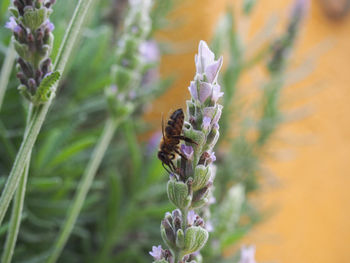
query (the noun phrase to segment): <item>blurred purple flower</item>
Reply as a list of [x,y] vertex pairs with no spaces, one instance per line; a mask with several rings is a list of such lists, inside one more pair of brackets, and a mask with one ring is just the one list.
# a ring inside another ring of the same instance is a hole
[[155,132],[148,141],[146,148],[146,154],[147,156],[151,156],[157,149],[162,136],[161,132]]
[[207,116],[204,116],[202,124],[202,129],[207,130],[209,129],[211,122],[211,118]]
[[157,248],[157,246],[152,246],[152,251],[149,252],[150,255],[156,260],[161,260],[163,257],[163,250],[160,244]]
[[221,92],[221,88],[220,85],[217,84],[213,86],[212,100],[213,102],[217,102],[219,98],[223,96],[224,94],[225,93]]
[[51,33],[53,31],[55,27],[53,23],[48,19],[47,18],[45,25],[45,26]]
[[6,22],[5,27],[13,31],[13,32],[18,34],[22,29],[21,28],[17,23],[14,17],[12,16],[10,17],[8,22]]
[[212,222],[209,220],[208,219],[205,225],[206,230],[209,232],[213,232],[214,230],[214,228]]
[[187,224],[191,226],[194,225],[195,222],[198,216],[194,211],[195,210],[191,210],[188,212],[187,219]]
[[216,160],[215,152],[211,152],[210,155],[209,159],[210,159],[211,162],[215,162]]
[[139,50],[141,55],[147,63],[153,63],[158,61],[160,57],[160,54],[158,46],[156,42],[157,41],[151,40],[147,40],[149,41],[145,41],[140,45]]
[[181,146],[181,152],[185,155],[188,160],[191,160],[193,156],[194,151],[193,150],[192,146],[188,146],[183,144]]
[[241,254],[240,261],[237,263],[256,263],[255,258],[255,246],[243,246],[241,249]]
[[310,6],[310,0],[295,0],[292,6],[291,11],[291,16],[292,18],[296,18],[297,17],[302,18],[308,13]]

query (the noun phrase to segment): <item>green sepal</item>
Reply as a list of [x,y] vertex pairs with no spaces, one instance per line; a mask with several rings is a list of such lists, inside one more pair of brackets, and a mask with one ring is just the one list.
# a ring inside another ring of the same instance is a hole
[[167,186],[167,192],[169,200],[177,207],[181,209],[187,209],[191,203],[192,199],[190,194],[189,196],[189,190],[187,184],[186,184],[182,182],[178,182],[174,180],[169,180]]
[[32,96],[25,85],[22,85],[18,86],[19,93],[28,100],[31,101],[32,101]]
[[176,235],[176,244],[177,248],[183,249],[184,245],[185,236],[183,231],[182,229],[178,229]]
[[193,163],[194,165],[198,163],[206,138],[205,139],[205,134],[201,131],[196,130],[188,123],[187,122],[185,126],[184,124],[183,132],[185,136],[191,139],[197,143],[195,144],[190,145],[193,147],[194,153]]
[[30,59],[29,55],[28,57],[29,52],[30,54],[28,45],[19,43],[13,36],[12,39],[12,40],[14,44],[14,47],[16,51],[19,56],[20,57],[27,61],[31,60]]
[[197,226],[193,226],[188,228],[187,228],[185,236],[185,242],[183,250],[184,254],[190,254],[195,252],[201,249],[206,243],[208,239],[209,234],[208,233],[204,228]]
[[204,165],[197,165],[195,169],[194,176],[193,180],[192,187],[194,191],[198,190],[206,186],[211,176],[211,173],[209,169],[209,166],[205,167]]
[[18,8],[16,8],[12,6],[8,8],[8,9],[12,15],[16,18],[20,17],[19,16],[19,13],[17,9]]
[[163,240],[169,248],[174,249],[176,249],[176,244],[172,242],[170,242],[172,241],[168,239],[165,228],[161,225],[161,236]]
[[43,104],[47,102],[51,94],[52,90],[52,88],[56,83],[59,79],[61,75],[60,74],[58,71],[56,71],[49,74],[41,81],[40,85],[37,90],[35,94],[32,98],[32,102],[36,105],[38,105]]
[[23,17],[22,21],[25,26],[30,28],[33,32],[34,31],[40,27],[46,20],[48,15],[47,12],[46,8],[39,8],[41,9],[36,9],[26,10],[23,16]]

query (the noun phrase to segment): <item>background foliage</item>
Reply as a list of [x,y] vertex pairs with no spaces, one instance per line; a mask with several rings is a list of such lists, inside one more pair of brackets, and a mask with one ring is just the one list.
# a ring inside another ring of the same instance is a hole
[[[93,149],[107,115],[104,88],[110,81],[110,68],[114,61],[118,38],[127,8],[127,1],[104,0],[94,7],[89,27],[84,31],[71,59],[58,95],[40,134],[33,152],[21,228],[13,262],[42,262],[47,255],[67,212],[68,206]],[[115,135],[94,182],[76,226],[61,257],[59,262],[151,262],[148,252],[153,244],[160,244],[159,223],[165,212],[173,208],[166,198],[165,187],[167,176],[156,156],[158,141],[142,142],[137,138],[144,132],[161,127],[151,127],[141,119],[141,106],[129,121],[125,121]],[[275,75],[268,75],[265,83],[261,83],[261,91],[250,105],[243,105],[237,91],[238,80],[245,72],[258,65],[265,67],[274,50],[270,48],[276,39],[269,39],[252,58],[246,58],[244,47],[236,27],[235,17],[230,9],[220,23],[212,44],[216,54],[225,53],[226,68],[221,81],[225,95],[224,104],[226,112],[221,123],[222,136],[217,150],[218,168],[215,196],[217,201],[211,208],[212,222],[216,227],[207,246],[202,250],[205,262],[232,262],[223,257],[223,252],[238,241],[263,217],[249,201],[249,193],[257,191],[262,173],[261,165],[267,146],[283,119],[279,103],[280,93],[283,86],[284,68]],[[18,83],[13,70],[0,116],[0,187],[4,185],[22,137],[26,115],[27,102],[19,95],[16,88]],[[53,57],[57,54],[59,46],[75,5],[73,1],[60,0],[55,4],[52,19],[55,25],[55,41]],[[173,0],[157,1],[152,15],[153,23],[152,33],[169,24],[164,16],[174,8]],[[10,38],[10,31],[0,26],[0,63],[2,64]],[[152,84],[160,86],[155,96],[164,92],[169,83],[169,76],[161,76],[163,80],[157,80]],[[9,1],[2,0],[0,8],[0,23],[4,24],[8,17],[7,8]],[[0,244],[4,243],[8,223],[0,227]],[[232,196],[232,190],[238,183],[244,190]],[[234,201],[238,202],[230,211],[222,208]],[[244,11],[248,17],[250,10],[246,5]],[[247,107],[255,110],[245,111]]]

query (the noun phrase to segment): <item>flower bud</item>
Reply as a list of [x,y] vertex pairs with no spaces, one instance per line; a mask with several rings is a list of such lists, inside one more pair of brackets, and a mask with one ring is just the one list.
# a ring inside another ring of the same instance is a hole
[[185,238],[185,242],[183,250],[185,254],[188,254],[193,253],[199,250],[206,244],[208,237],[209,236],[207,231],[203,228],[198,226],[191,226],[193,227],[189,227],[186,231]]
[[210,167],[206,167],[203,165],[200,165],[196,166],[194,174],[193,182],[192,186],[194,191],[198,190],[206,186],[210,178],[211,174],[209,168]]
[[178,229],[176,233],[176,244],[177,248],[183,249],[185,241],[185,237],[184,233],[182,229]]
[[191,195],[189,195],[189,190],[188,185],[182,182],[178,182],[174,180],[169,180],[167,187],[167,189],[168,197],[173,204],[177,207],[181,209],[187,209],[189,206],[191,202]]

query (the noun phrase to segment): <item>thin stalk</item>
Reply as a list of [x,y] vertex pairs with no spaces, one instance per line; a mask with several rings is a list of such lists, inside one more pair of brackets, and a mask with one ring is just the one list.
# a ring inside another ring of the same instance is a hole
[[[23,173],[24,173],[20,180],[18,188],[16,191],[16,195],[14,201],[9,227],[8,233],[7,235],[1,262],[5,263],[9,263],[11,262],[15,247],[22,218],[22,214],[25,194],[30,163],[30,157],[27,162]],[[33,104],[29,104],[29,107],[27,115],[26,123],[28,124],[32,117],[34,109]],[[26,135],[28,131],[26,129],[25,133]]]
[[[12,199],[21,177],[25,166],[38,135],[45,119],[48,111],[54,99],[58,84],[60,80],[52,88],[52,92],[47,103],[39,107],[37,111],[33,114],[33,118],[27,127],[28,131],[27,135],[23,138],[21,146],[18,152],[11,171],[0,199],[0,226],[7,211],[9,204]],[[59,50],[54,67],[54,71],[64,72],[67,61],[71,54],[72,49],[77,40],[79,33],[86,18],[87,12],[93,1],[99,1],[97,0],[79,0],[78,4],[76,8],[65,36]]]
[[88,192],[90,188],[99,166],[112,139],[119,122],[117,122],[111,118],[109,118],[106,123],[102,134],[94,150],[89,163],[82,177],[72,204],[67,215],[65,222],[62,227],[59,236],[56,241],[54,245],[53,250],[48,259],[46,263],[52,263],[56,262],[68,239],[72,231],[77,219],[80,212],[82,208]]
[[22,213],[25,194],[28,174],[29,168],[29,161],[25,168],[23,176],[21,178],[20,182],[16,191],[11,218],[10,220],[9,231],[7,235],[5,246],[1,261],[3,263],[10,263],[12,259],[13,254],[17,239],[22,217]]
[[2,106],[3,100],[8,83],[13,66],[15,60],[16,54],[15,50],[14,49],[12,41],[11,42],[11,43],[7,49],[7,50],[5,58],[3,65],[1,69],[0,76],[0,112]]

